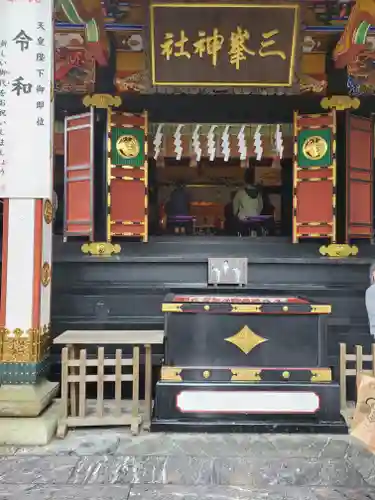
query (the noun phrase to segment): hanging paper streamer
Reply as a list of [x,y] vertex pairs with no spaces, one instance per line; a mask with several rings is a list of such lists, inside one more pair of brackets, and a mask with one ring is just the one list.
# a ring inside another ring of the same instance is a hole
[[194,130],[192,137],[193,150],[196,156],[196,160],[198,163],[201,159],[202,153],[200,138],[200,133],[201,125],[197,125]]
[[163,140],[163,130],[164,124],[159,124],[155,135],[153,143],[154,147],[154,159],[157,160],[160,154],[162,142]]
[[280,124],[277,124],[276,128],[275,137],[275,141],[276,151],[278,155],[279,158],[282,159],[283,155],[284,148],[283,143],[283,138]]
[[260,133],[262,126],[263,125],[258,125],[256,129],[256,131],[254,135],[254,148],[256,155],[256,160],[259,161],[262,159],[263,151],[261,133]]
[[229,130],[230,126],[228,125],[227,125],[224,130],[222,136],[222,153],[224,157],[224,161],[228,163],[230,156],[230,141]]
[[217,125],[212,125],[209,130],[207,137],[208,152],[209,158],[210,161],[214,161],[216,153],[215,132]]
[[242,125],[242,126],[237,137],[238,141],[238,150],[240,154],[240,159],[241,161],[246,160],[247,156],[247,148],[245,136],[245,129],[246,125]]
[[183,127],[183,124],[179,124],[176,129],[174,136],[174,144],[175,148],[174,151],[176,154],[176,160],[181,160],[183,151],[182,144],[181,135],[181,131]]

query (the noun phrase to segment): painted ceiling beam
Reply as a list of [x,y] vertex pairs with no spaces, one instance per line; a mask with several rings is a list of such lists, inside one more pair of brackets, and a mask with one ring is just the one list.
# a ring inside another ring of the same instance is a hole
[[101,2],[101,0],[57,0],[57,10],[64,13],[69,22],[72,26],[80,25],[85,31],[85,40],[88,51],[96,60],[98,64],[103,66],[108,64],[109,48],[109,43],[106,32],[105,25],[105,16]]
[[[315,33],[344,33],[345,25],[332,25],[330,26],[311,26],[305,27],[304,32]],[[113,23],[106,23],[104,26],[106,31],[116,31],[120,32],[133,31],[141,31],[145,28],[141,25],[123,24]],[[85,24],[74,24],[63,22],[56,22],[55,25],[59,30],[80,30],[84,29]],[[375,32],[375,28],[371,27],[369,32]]]

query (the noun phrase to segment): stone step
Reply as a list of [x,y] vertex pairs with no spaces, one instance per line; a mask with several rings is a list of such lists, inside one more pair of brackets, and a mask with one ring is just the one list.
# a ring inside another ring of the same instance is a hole
[[[198,492],[200,488],[208,487],[223,488],[231,487],[246,491],[266,491],[270,488],[280,492],[296,487],[309,491],[313,488],[322,488],[328,491],[343,489],[357,491],[375,488],[375,458],[346,436],[297,435],[195,434],[144,434],[132,438],[127,430],[101,431],[96,429],[69,433],[65,440],[55,441],[46,447],[14,448],[8,449],[6,459],[0,459],[0,482],[19,485],[40,481],[57,485],[136,485],[140,488],[159,489],[164,485],[171,485],[182,491],[190,486]],[[344,497],[334,497],[324,496],[298,498],[349,498],[360,500],[360,496]],[[139,497],[145,499],[158,497]],[[287,496],[283,498],[297,498],[292,496]]]

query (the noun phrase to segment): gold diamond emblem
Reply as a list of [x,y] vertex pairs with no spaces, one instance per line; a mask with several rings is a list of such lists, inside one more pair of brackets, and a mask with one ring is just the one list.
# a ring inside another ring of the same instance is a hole
[[225,341],[229,342],[233,344],[246,354],[250,352],[257,346],[262,343],[267,341],[268,339],[264,338],[252,331],[246,324],[241,330],[234,335],[225,339]]

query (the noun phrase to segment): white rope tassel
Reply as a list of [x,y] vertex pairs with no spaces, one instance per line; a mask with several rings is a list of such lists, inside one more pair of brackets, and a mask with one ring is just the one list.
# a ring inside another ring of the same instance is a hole
[[263,151],[261,133],[260,133],[262,126],[263,125],[258,125],[256,129],[256,131],[254,135],[254,148],[256,155],[256,160],[259,161],[262,159]]
[[182,144],[181,135],[181,131],[183,127],[183,124],[179,124],[176,129],[174,136],[174,144],[175,148],[174,151],[176,154],[176,160],[181,160],[183,151]]
[[208,151],[209,159],[210,161],[214,161],[216,153],[215,135],[215,131],[217,127],[217,125],[212,125],[209,130],[207,137]]
[[275,139],[276,151],[280,159],[282,159],[283,155],[284,148],[283,141],[283,137],[281,127],[281,125],[277,123],[275,135]]
[[247,148],[245,136],[245,129],[246,125],[242,125],[242,126],[237,137],[238,141],[238,150],[240,154],[240,159],[241,161],[246,160],[247,156]]
[[164,124],[159,124],[155,135],[153,143],[154,147],[154,159],[157,160],[160,154],[163,138],[163,130]]
[[224,161],[228,163],[230,156],[230,140],[229,131],[230,127],[231,126],[227,125],[224,130],[222,136],[222,152],[224,157]]
[[193,150],[196,156],[196,161],[198,162],[201,160],[202,152],[201,144],[200,139],[200,133],[201,125],[198,124],[195,128],[192,137]]

